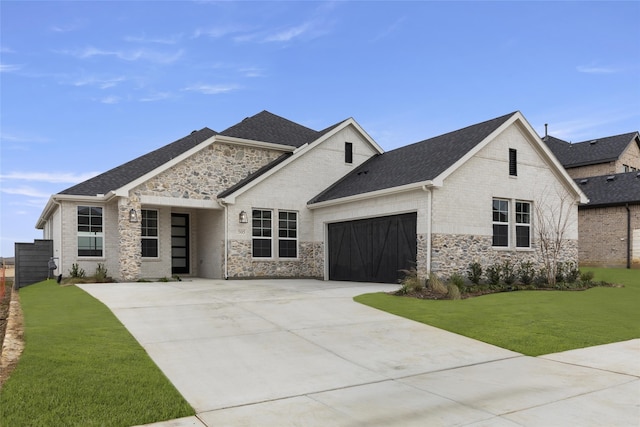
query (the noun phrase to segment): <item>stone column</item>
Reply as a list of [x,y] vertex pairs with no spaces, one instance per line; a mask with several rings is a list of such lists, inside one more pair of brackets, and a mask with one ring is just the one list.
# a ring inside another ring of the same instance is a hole
[[[119,245],[119,269],[120,275],[119,279],[123,281],[134,281],[140,278],[141,270],[141,205],[137,196],[133,195],[129,198],[120,198],[118,201],[118,223]],[[131,222],[130,217],[131,208],[136,211],[137,222]]]

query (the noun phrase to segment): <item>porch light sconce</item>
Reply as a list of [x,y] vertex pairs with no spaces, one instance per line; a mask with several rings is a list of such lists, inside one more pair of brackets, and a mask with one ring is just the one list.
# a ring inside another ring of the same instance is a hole
[[248,216],[247,214],[244,210],[239,213],[239,222],[243,224],[248,223]]
[[138,217],[137,213],[135,209],[131,209],[129,213],[129,221],[132,223],[137,223],[138,221]]

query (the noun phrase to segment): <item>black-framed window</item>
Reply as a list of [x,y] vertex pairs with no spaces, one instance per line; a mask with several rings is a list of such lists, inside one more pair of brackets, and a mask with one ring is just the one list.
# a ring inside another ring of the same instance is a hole
[[345,163],[349,164],[353,163],[353,144],[350,142],[345,142]]
[[104,252],[103,214],[103,208],[92,206],[77,206],[77,235],[78,257],[102,257]]
[[278,256],[281,258],[297,258],[297,212],[287,211],[278,211]]
[[252,256],[258,258],[268,258],[272,257],[272,231],[273,227],[272,220],[272,211],[270,210],[252,209]]
[[515,149],[509,149],[509,175],[512,176],[517,176],[517,150]]
[[493,217],[493,234],[492,245],[495,247],[509,247],[509,201],[501,199],[493,199],[492,211]]
[[516,201],[515,213],[516,215],[516,247],[521,248],[531,248],[531,203],[522,201]]
[[148,210],[142,209],[141,233],[142,239],[141,238],[142,253],[142,257],[149,258],[157,258],[159,255],[159,235],[158,210]]

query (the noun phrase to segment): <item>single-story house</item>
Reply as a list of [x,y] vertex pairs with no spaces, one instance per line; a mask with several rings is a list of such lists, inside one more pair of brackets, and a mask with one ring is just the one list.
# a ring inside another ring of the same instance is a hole
[[640,267],[640,171],[629,172],[575,179],[577,183],[589,199],[589,203],[579,206],[579,257],[581,265],[588,265],[612,267]]
[[67,274],[74,262],[90,274],[100,262],[119,281],[189,275],[206,278],[309,277],[337,280],[395,282],[403,275],[398,271],[415,266],[422,277],[432,272],[445,276],[463,271],[475,260],[486,266],[495,262],[529,260],[541,265],[536,216],[546,217],[562,210],[568,221],[561,261],[578,261],[578,205],[588,199],[519,111],[387,152],[385,152],[352,117],[318,132],[264,110],[219,133],[206,127],[183,138],[52,196],[36,225],[46,239],[52,239],[61,274]]

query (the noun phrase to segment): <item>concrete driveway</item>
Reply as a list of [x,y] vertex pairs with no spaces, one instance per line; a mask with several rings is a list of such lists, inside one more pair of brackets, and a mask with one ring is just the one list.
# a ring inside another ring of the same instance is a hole
[[197,416],[155,424],[159,426],[438,426],[466,425],[481,426],[553,426],[577,425],[639,426],[640,414],[640,339],[632,341],[532,358],[360,305],[351,299],[358,294],[396,289],[391,285],[305,280],[267,280],[233,281],[194,280],[168,283],[137,283],[82,285],[84,290],[108,305],[197,412]]

